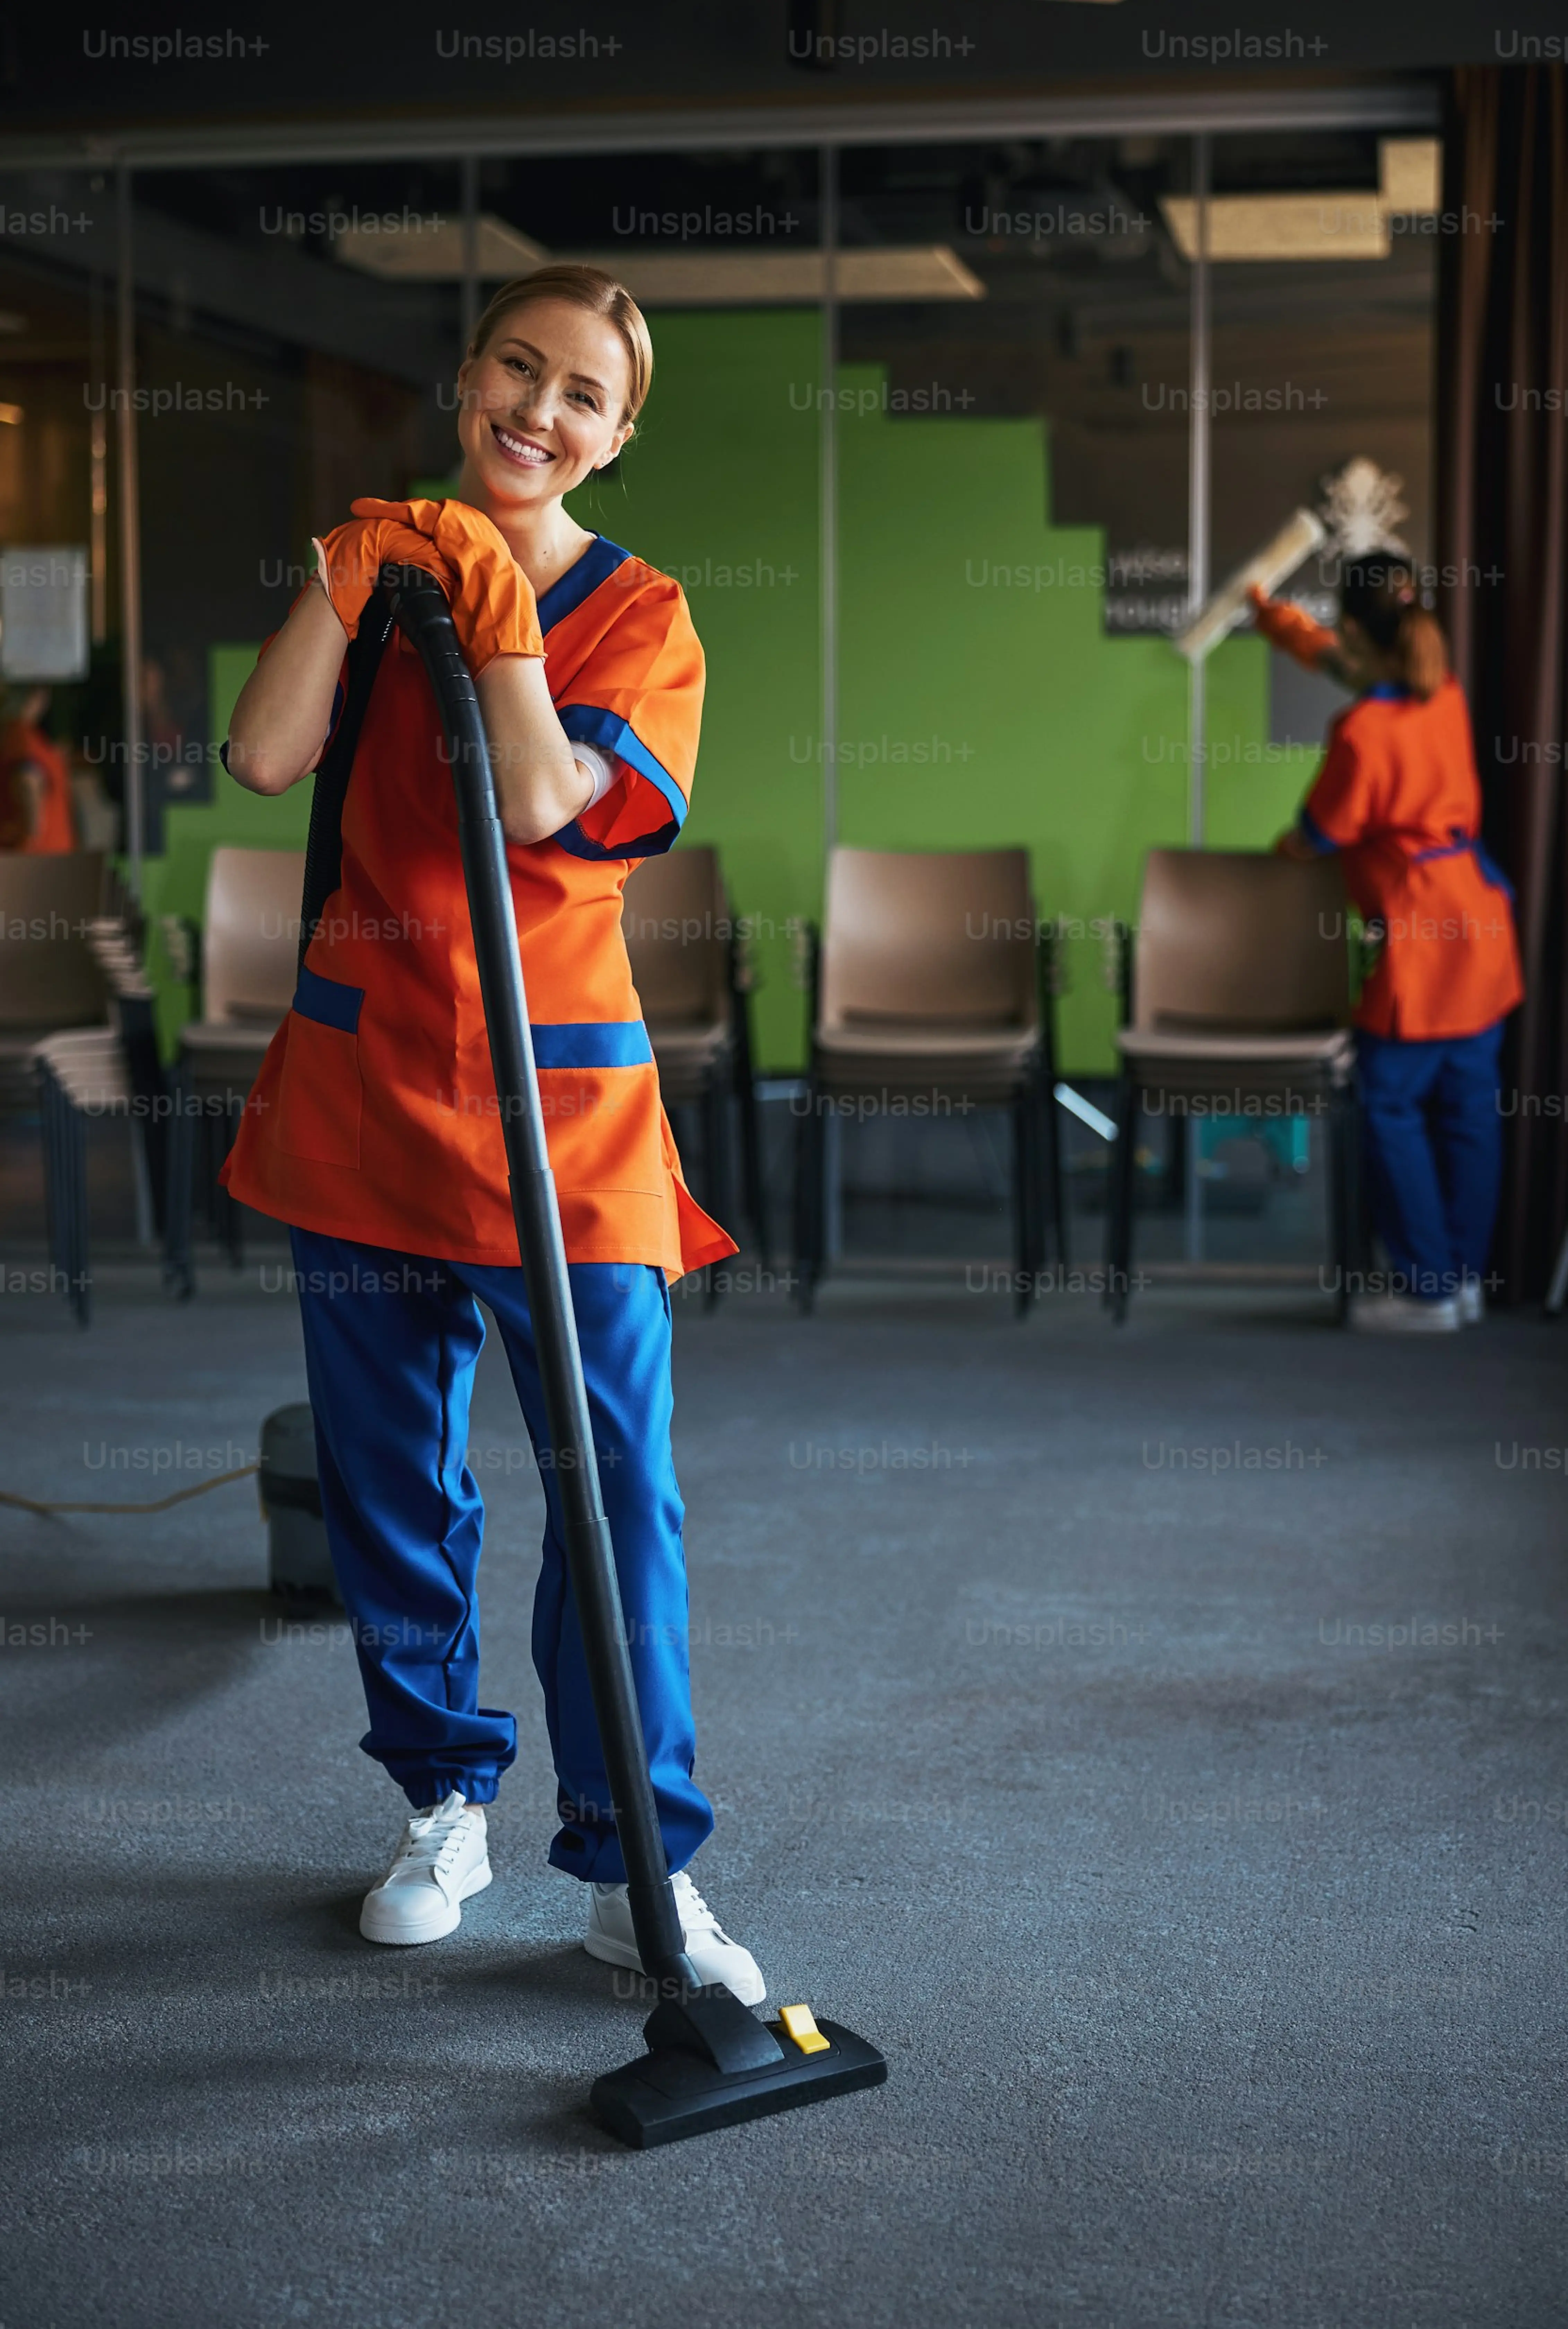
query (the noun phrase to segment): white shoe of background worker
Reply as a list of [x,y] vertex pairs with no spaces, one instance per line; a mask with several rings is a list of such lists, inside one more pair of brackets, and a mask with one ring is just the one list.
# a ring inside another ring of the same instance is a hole
[[[458,375],[462,471],[452,500],[356,504],[236,704],[226,754],[231,774],[256,792],[277,795],[316,767],[336,712],[345,654],[384,560],[429,565],[446,587],[490,737],[590,1414],[661,1830],[693,1963],[751,2004],[765,1994],[755,1961],[723,1932],[684,1871],[713,1824],[694,1771],[683,1513],[670,1455],[670,1279],[736,1249],[685,1190],[620,930],[621,889],[634,862],[675,840],[690,797],[704,681],[703,655],[679,586],[570,517],[562,498],[619,453],[647,393],[653,358],[645,320],[623,288],[596,269],[562,265],[506,285],[485,312]],[[401,1783],[415,1812],[392,1868],[364,1902],[361,1932],[387,1944],[438,1939],[490,1879],[484,1807],[515,1754],[515,1718],[480,1702],[477,1581],[484,1508],[465,1457],[482,1297],[496,1318],[535,1453],[549,1447],[463,882],[453,785],[434,698],[418,655],[394,632],[366,711],[344,809],[342,880],[311,942],[292,1008],[268,1054],[225,1175],[233,1196],[291,1225],[327,1531],[355,1642],[372,1724],[363,1745]],[[565,1562],[554,1474],[544,1466],[547,1527],[532,1642],[556,1768],[559,1821],[550,1861],[585,1881],[591,1954],[638,1966],[619,1848]]]
[[1482,1314],[1484,1278],[1502,1176],[1498,1066],[1504,1020],[1524,995],[1509,888],[1479,841],[1482,803],[1467,706],[1436,618],[1420,606],[1413,570],[1402,554],[1384,550],[1342,566],[1338,635],[1253,590],[1258,626],[1275,645],[1357,690],[1356,701],[1333,721],[1323,761],[1295,827],[1278,846],[1299,858],[1337,851],[1350,894],[1381,950],[1355,1009],[1363,1123],[1374,1221],[1391,1264],[1391,1291],[1352,1303],[1352,1324],[1366,1331],[1450,1331]]

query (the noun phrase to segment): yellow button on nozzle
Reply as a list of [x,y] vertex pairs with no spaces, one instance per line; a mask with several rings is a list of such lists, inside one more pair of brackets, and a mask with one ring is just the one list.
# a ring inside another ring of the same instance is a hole
[[830,2050],[830,2042],[818,2030],[810,2008],[804,2004],[781,2007],[779,2019],[785,2032],[803,2053],[809,2054]]

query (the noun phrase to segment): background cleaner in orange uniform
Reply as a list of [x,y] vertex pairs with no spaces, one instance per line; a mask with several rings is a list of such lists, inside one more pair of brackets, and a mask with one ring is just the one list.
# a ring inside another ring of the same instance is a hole
[[50,706],[50,690],[40,686],[24,690],[14,701],[14,709],[0,729],[0,849],[24,853],[65,853],[75,850],[76,839],[68,759],[43,726]]
[[[735,1249],[685,1190],[620,932],[621,888],[635,859],[669,846],[684,820],[696,755],[703,655],[677,585],[567,516],[561,498],[621,449],[647,390],[652,356],[645,322],[626,291],[596,269],[561,265],[506,285],[486,311],[458,375],[463,468],[454,499],[366,503],[321,543],[318,573],[262,655],[235,709],[226,755],[232,774],[256,791],[277,794],[316,765],[330,726],[345,653],[384,561],[426,564],[445,586],[488,731],[593,1429],[662,1835],[694,1963],[750,2004],[765,1994],[755,1961],[723,1932],[684,1871],[713,1824],[694,1777],[682,1509],[670,1455],[670,1279]],[[370,1710],[364,1748],[401,1783],[416,1812],[387,1875],[365,1899],[361,1932],[383,1943],[424,1942],[455,1928],[463,1900],[490,1882],[484,1809],[516,1752],[514,1717],[480,1703],[477,1584],[484,1509],[464,1453],[484,1299],[496,1320],[543,1479],[548,1520],[533,1635],[556,1768],[560,1825],[549,1858],[589,1886],[588,1949],[608,1963],[637,1966],[620,1852],[571,1596],[460,863],[454,789],[434,698],[417,655],[393,633],[365,716],[344,807],[342,878],[308,948],[292,1008],[268,1053],[225,1173],[233,1195],[291,1225],[326,1518]]]
[[1436,619],[1420,607],[1412,567],[1397,553],[1384,551],[1343,566],[1337,636],[1296,609],[1252,594],[1259,627],[1277,646],[1358,688],[1357,700],[1333,722],[1324,759],[1294,829],[1279,845],[1289,854],[1340,852],[1348,890],[1381,950],[1355,1009],[1365,1142],[1374,1221],[1392,1266],[1392,1291],[1352,1304],[1352,1323],[1365,1330],[1443,1332],[1482,1315],[1482,1284],[1500,1186],[1501,1130],[1497,1091],[1503,1019],[1524,997],[1509,890],[1479,843],[1481,800],[1467,707]]

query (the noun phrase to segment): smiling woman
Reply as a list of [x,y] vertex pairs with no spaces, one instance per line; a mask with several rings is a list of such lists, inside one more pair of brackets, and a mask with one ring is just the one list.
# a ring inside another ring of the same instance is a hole
[[[628,293],[608,275],[588,267],[559,264],[504,285],[481,317],[458,374],[459,442],[464,457],[454,502],[484,514],[537,599],[576,566],[598,540],[565,513],[562,497],[616,457],[632,432],[651,379],[652,350],[645,320]],[[351,636],[383,556],[404,553],[362,524],[338,529],[315,578],[338,619],[329,618],[313,589],[300,601],[240,697],[231,725],[226,764],[241,785],[269,796],[286,790],[315,767],[332,721],[345,628]],[[478,680],[507,839],[527,844],[545,840],[607,794],[615,770],[590,738],[567,741],[537,656],[494,654]],[[475,554],[498,554],[499,545],[475,539]],[[375,515],[392,522],[396,504],[376,504]]]
[[[569,518],[561,500],[625,443],[648,386],[652,355],[641,314],[613,278],[588,268],[552,268],[506,286],[484,316],[458,372],[461,476],[449,500],[364,501],[319,543],[319,569],[236,704],[228,750],[232,774],[257,792],[279,793],[315,765],[347,693],[345,656],[386,561],[430,568],[444,587],[488,731],[573,1298],[657,1811],[689,1951],[704,1975],[755,2003],[762,1979],[683,1874],[713,1822],[694,1777],[682,1511],[670,1454],[670,1279],[736,1249],[685,1192],[621,934],[621,891],[634,861],[668,848],[685,818],[695,758],[705,670],[679,584]],[[366,1898],[360,1929],[376,1942],[422,1943],[455,1928],[463,1900],[489,1882],[484,1814],[516,1750],[514,1717],[480,1704],[475,1592],[484,1507],[463,1453],[484,1299],[497,1320],[534,1447],[550,1448],[463,876],[454,788],[437,709],[420,658],[398,633],[383,653],[355,744],[342,818],[342,877],[310,938],[292,1009],[271,1045],[223,1177],[235,1197],[290,1224],[317,1439],[323,1513],[357,1644],[372,1725],[364,1745],[404,1789],[416,1814],[387,1877]],[[547,1529],[534,1633],[560,1788],[553,1863],[585,1880],[589,1952],[623,1968],[638,1965],[616,1824],[566,1579],[559,1482],[544,1468]],[[404,1622],[416,1619],[428,1652],[410,1653]]]

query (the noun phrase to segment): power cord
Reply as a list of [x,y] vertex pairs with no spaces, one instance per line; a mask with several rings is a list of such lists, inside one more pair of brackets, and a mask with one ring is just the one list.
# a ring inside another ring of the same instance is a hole
[[14,1507],[43,1516],[73,1513],[103,1514],[161,1513],[218,1487],[257,1473],[260,1467],[256,1462],[181,1489],[159,1500],[140,1503],[46,1502],[0,1491],[0,1504]]

